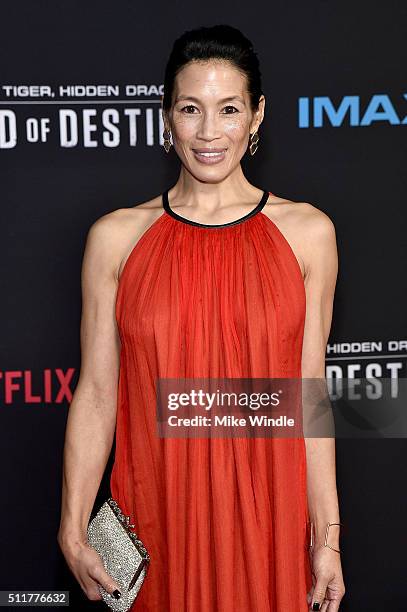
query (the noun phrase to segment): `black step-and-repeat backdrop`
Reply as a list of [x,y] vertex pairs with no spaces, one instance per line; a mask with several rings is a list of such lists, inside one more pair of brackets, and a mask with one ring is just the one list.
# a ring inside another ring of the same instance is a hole
[[[253,41],[261,62],[266,100],[266,116],[260,130],[259,150],[253,158],[246,154],[242,163],[248,180],[281,196],[312,203],[327,213],[336,225],[339,256],[339,271],[331,335],[326,356],[327,376],[348,379],[391,379],[393,396],[406,376],[406,160],[407,92],[405,79],[407,8],[406,2],[263,1],[252,5],[207,0],[204,4],[156,2],[32,2],[26,1],[2,2],[0,98],[1,230],[1,314],[0,417],[1,421],[0,590],[69,590],[71,607],[77,610],[104,609],[103,602],[88,602],[67,568],[56,541],[60,508],[62,450],[66,418],[79,371],[80,271],[85,239],[90,225],[100,216],[117,208],[133,206],[157,195],[176,181],[180,164],[173,150],[168,156],[163,149],[160,101],[165,64],[173,41],[187,28],[226,22],[241,29]],[[355,415],[354,427],[367,435],[337,439],[337,473],[342,519],[347,527],[341,542],[346,591],[341,610],[375,612],[389,606],[394,612],[405,610],[406,529],[405,524],[405,436],[401,433],[370,435],[368,418]],[[104,499],[114,449],[97,499]],[[392,397],[381,398],[390,406]]]

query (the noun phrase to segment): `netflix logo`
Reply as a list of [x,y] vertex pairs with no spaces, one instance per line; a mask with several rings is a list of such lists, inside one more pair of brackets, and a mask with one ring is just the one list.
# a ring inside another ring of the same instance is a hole
[[35,373],[31,370],[20,370],[0,371],[0,379],[1,399],[3,404],[7,405],[21,403],[28,405],[49,404],[61,404],[66,402],[71,403],[73,392],[73,378],[76,368],[69,368],[65,371],[59,368],[54,369],[46,369]]

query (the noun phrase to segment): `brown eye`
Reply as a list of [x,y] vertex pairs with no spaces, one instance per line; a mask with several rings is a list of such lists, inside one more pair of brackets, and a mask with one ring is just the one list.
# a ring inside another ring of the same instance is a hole
[[[184,107],[181,110],[182,112],[186,110],[184,109],[192,109],[196,108],[192,105],[188,105]],[[195,114],[193,113],[185,112],[187,113],[185,114]]]
[[[231,106],[228,106],[224,108],[227,109],[234,109],[234,111],[239,112],[238,109],[234,108],[236,107]],[[234,114],[234,112],[230,113],[225,113],[228,114]]]

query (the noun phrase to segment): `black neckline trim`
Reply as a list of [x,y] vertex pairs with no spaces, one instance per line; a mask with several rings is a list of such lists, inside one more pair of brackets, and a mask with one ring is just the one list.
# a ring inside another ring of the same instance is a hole
[[205,228],[219,228],[228,227],[243,223],[243,222],[252,217],[261,211],[267,202],[270,192],[266,190],[263,190],[263,194],[261,199],[254,209],[242,217],[230,222],[222,224],[206,224],[194,221],[181,216],[170,207],[168,196],[169,188],[162,193],[163,208],[166,212],[175,219],[187,224]]

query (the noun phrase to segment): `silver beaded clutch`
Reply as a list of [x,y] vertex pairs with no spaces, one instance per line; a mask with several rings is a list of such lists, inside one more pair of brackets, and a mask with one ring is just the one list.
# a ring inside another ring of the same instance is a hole
[[99,591],[106,604],[114,611],[126,612],[130,609],[145,579],[149,565],[150,557],[144,545],[134,532],[129,529],[135,526],[129,524],[130,517],[123,514],[116,501],[110,497],[103,504],[97,513],[89,523],[87,531],[88,543],[100,554],[104,566],[107,572],[120,586],[121,598],[117,600],[99,584]]

